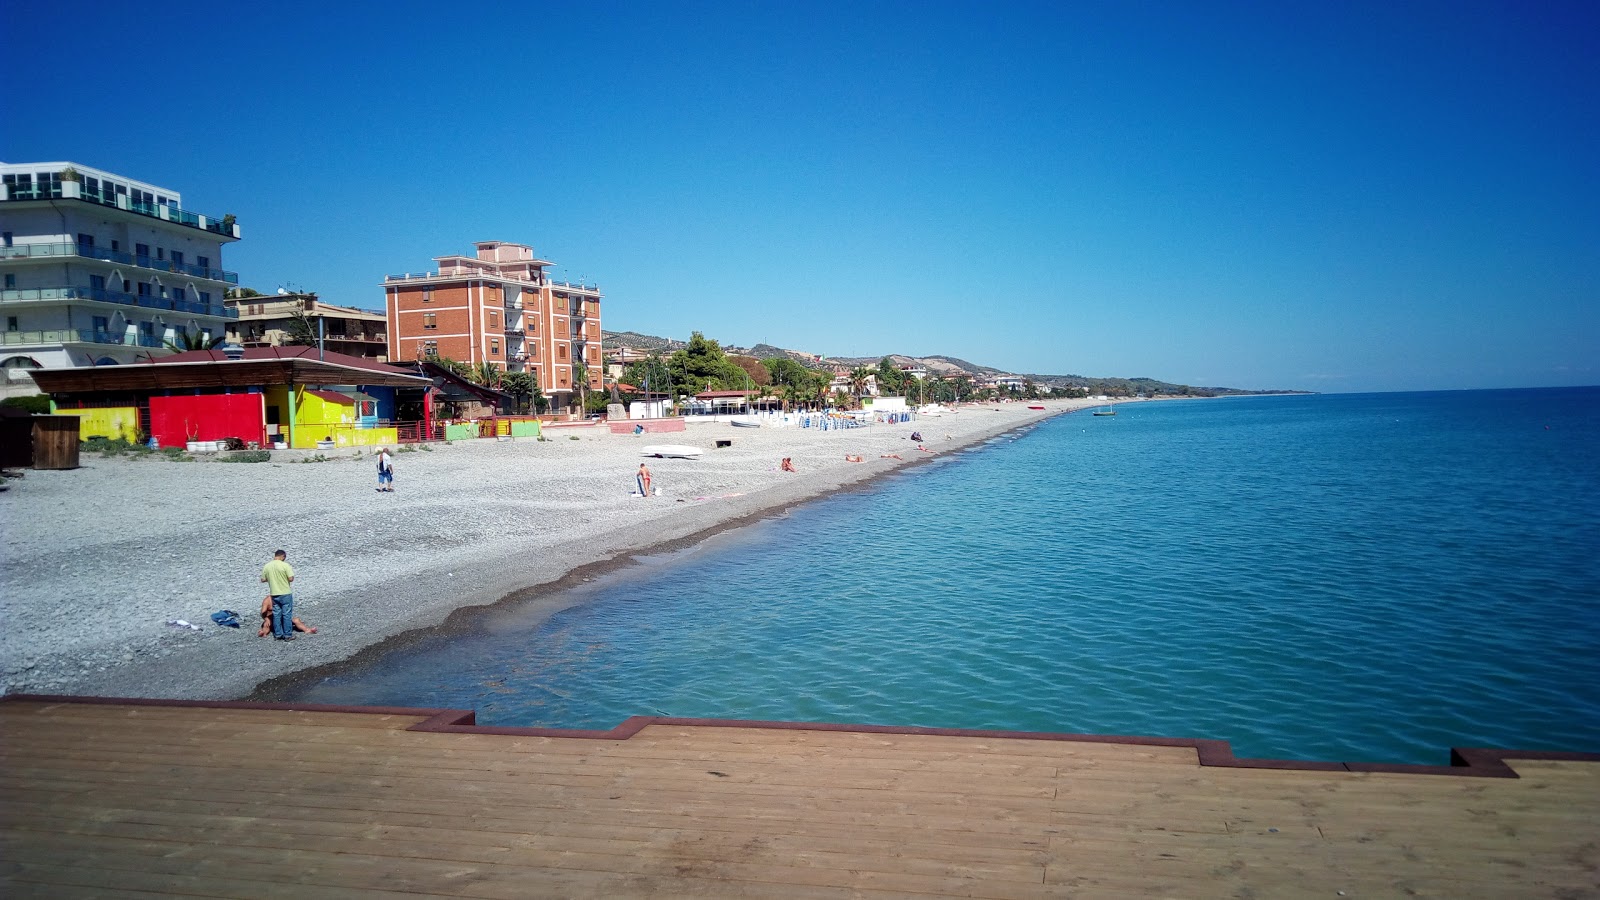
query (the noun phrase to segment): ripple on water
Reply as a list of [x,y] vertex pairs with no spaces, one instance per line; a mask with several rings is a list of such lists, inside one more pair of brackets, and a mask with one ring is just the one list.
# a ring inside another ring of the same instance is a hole
[[[303,700],[480,708],[480,722],[608,728],[632,714],[648,714],[1223,738],[1242,756],[1442,763],[1448,745],[1600,750],[1600,525],[1595,448],[1600,446],[1600,391],[1552,396],[1531,392],[1271,398],[1126,407],[1115,421],[1072,416],[883,481],[876,488],[808,505],[698,552],[671,557],[595,590],[591,602],[531,629],[508,618],[464,639],[436,642],[308,691]],[[1522,410],[1536,408],[1551,431],[1526,429]]]

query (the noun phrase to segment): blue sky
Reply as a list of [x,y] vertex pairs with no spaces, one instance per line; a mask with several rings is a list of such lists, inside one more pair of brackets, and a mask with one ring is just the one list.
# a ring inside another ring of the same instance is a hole
[[605,327],[682,337],[697,329],[728,344],[768,343],[832,355],[947,354],[1017,372],[1151,377],[1195,385],[1347,391],[1600,384],[1600,3],[798,3],[226,4],[101,5],[67,24],[54,3],[11,0],[7,21],[57,26],[7,46],[0,157],[9,162],[68,159],[173,188],[199,213],[236,213],[246,239],[226,249],[224,265],[258,290],[313,289],[329,301],[381,308],[384,274],[420,271],[482,239],[529,243],[564,276],[602,286]]

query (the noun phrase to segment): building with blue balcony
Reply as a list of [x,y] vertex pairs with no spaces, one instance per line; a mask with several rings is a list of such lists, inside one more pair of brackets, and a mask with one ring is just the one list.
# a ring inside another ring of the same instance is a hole
[[71,162],[0,163],[0,362],[9,380],[25,380],[26,369],[122,364],[170,355],[169,343],[181,346],[224,336],[237,312],[223,303],[226,290],[239,284],[237,274],[223,269],[222,248],[241,237],[233,216],[212,217],[184,209],[179,192]]

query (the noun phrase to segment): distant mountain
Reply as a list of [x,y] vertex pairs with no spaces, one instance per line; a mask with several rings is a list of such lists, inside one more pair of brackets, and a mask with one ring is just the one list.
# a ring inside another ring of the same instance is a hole
[[[941,355],[920,357],[898,354],[886,354],[868,357],[824,357],[762,343],[749,348],[722,345],[727,353],[758,358],[790,358],[810,368],[875,366],[886,357],[896,366],[915,366],[924,368],[931,374],[946,378],[964,376],[982,380],[1005,376],[1024,378],[1042,387],[1061,388],[1081,388],[1093,393],[1139,395],[1169,394],[1217,396],[1280,393],[1305,393],[1292,391],[1262,391],[1223,387],[1180,385],[1146,377],[1127,378],[1018,373],[973,363],[959,358]],[[603,348],[623,347],[668,353],[687,346],[686,342],[632,332],[607,332],[602,333]]]

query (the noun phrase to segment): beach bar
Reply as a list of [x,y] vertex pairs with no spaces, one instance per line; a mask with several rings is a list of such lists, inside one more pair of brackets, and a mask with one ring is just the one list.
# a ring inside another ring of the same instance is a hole
[[49,395],[56,415],[80,417],[83,438],[95,436],[131,440],[143,433],[164,447],[182,447],[234,439],[263,448],[278,446],[295,449],[396,444],[400,432],[393,420],[401,400],[413,396],[426,410],[433,385],[431,379],[371,360],[304,347],[267,347],[243,349],[190,351],[139,364],[34,370],[30,373],[42,391]]

